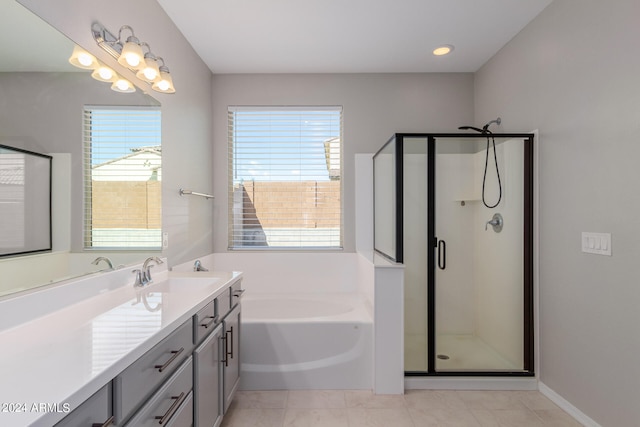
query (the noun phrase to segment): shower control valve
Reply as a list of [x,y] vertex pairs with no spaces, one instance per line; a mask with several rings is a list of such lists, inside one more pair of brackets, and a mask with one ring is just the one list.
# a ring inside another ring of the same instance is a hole
[[485,231],[488,230],[488,226],[491,225],[495,233],[500,233],[503,227],[503,218],[501,214],[497,213],[493,215],[492,219],[485,224]]

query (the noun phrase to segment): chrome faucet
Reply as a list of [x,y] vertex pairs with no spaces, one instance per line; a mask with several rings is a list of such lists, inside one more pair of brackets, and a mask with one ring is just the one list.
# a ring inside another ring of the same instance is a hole
[[200,260],[196,260],[194,264],[193,270],[194,272],[203,271],[208,271],[208,269],[202,266],[201,262]]
[[144,285],[152,282],[151,272],[150,270],[153,265],[149,265],[153,262],[156,265],[162,264],[163,262],[161,259],[155,256],[153,256],[146,259],[143,265],[142,270],[142,285]]
[[114,268],[112,263],[110,259],[106,257],[100,256],[93,261],[92,262],[93,265],[97,265],[102,261],[103,261],[108,265],[108,269],[111,270],[115,269]]
[[144,276],[141,270],[137,269],[131,271],[135,274],[135,278],[134,287],[142,287],[146,284],[143,277]]

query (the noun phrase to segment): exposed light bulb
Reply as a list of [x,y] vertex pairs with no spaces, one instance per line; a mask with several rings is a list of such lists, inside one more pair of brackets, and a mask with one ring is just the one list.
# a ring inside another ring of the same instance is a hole
[[76,67],[83,69],[89,70],[93,70],[98,66],[98,62],[96,58],[92,55],[83,49],[76,45],[73,50],[71,57],[69,58],[69,62]]
[[128,53],[125,57],[126,63],[132,67],[138,67],[140,63],[140,56],[133,53]]
[[123,91],[128,89],[129,85],[128,85],[127,81],[120,79],[122,80],[118,80],[116,83],[117,88]]
[[157,71],[155,69],[148,67],[144,69],[143,73],[144,75],[147,80],[151,81],[155,80],[158,75]]
[[169,89],[170,85],[168,81],[166,80],[160,80],[162,81],[158,82],[157,86],[160,90],[165,91],[168,89]]
[[98,73],[102,79],[107,80],[109,80],[113,78],[113,72],[110,68],[104,67],[100,67],[98,71]]
[[175,93],[175,88],[173,84],[172,78],[167,67],[165,66],[160,66],[160,75],[158,80],[152,85],[152,89],[159,92],[171,94],[171,93]]
[[144,56],[141,45],[139,43],[138,39],[132,36],[128,38],[121,51],[118,61],[121,65],[134,69],[138,69],[143,62]]
[[80,53],[78,56],[78,62],[84,66],[88,67],[89,66],[93,63],[93,57],[87,53]]
[[135,92],[135,88],[131,82],[120,76],[118,76],[117,80],[114,81],[111,87],[111,89],[117,92],[124,93],[131,93]]

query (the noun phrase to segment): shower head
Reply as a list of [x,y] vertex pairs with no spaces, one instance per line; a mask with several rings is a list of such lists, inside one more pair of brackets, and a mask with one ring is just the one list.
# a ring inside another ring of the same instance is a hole
[[487,130],[485,129],[480,129],[476,127],[470,126],[462,126],[457,129],[462,130],[473,130],[478,132],[483,133]]
[[499,126],[501,123],[501,119],[499,116],[498,118],[487,123],[483,126],[483,131],[486,132],[487,132],[490,125],[494,123],[495,123]]
[[457,129],[462,130],[473,130],[477,132],[485,134],[487,133],[491,133],[490,129],[489,131],[489,126],[494,123],[495,123],[500,126],[501,122],[501,118],[499,117],[496,119],[491,121],[484,125],[482,129],[476,127],[470,126],[462,126]]

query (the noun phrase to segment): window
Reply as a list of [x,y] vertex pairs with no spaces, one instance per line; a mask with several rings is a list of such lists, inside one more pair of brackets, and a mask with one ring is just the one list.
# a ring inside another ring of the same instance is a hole
[[230,107],[228,111],[229,147],[229,249],[338,249],[342,247],[341,168],[342,107]]
[[91,107],[84,109],[85,218],[84,248],[111,249],[161,249],[162,242],[161,231],[161,114],[159,108],[127,107]]

